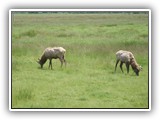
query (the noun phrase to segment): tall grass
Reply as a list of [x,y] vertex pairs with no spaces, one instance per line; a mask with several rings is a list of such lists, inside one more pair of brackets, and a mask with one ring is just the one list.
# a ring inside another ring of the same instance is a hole
[[[14,14],[12,18],[12,107],[15,108],[148,108],[148,32],[148,14]],[[115,52],[120,49],[131,50],[135,56],[138,63],[143,66],[143,70],[138,78],[131,69],[129,74],[126,73],[125,65],[124,67],[123,65],[125,73],[123,75],[118,67],[116,73],[114,73],[115,59]],[[67,50],[66,54],[67,66],[66,68],[60,68],[60,64],[59,60],[53,60],[53,70],[48,69],[48,61],[41,70],[36,61],[41,55],[44,49],[49,46],[62,46]]]

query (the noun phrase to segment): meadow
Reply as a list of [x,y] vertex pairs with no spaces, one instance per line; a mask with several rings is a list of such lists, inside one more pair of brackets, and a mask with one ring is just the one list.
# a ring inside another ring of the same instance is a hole
[[[12,46],[11,50],[12,54],[12,68],[11,66],[12,76],[11,82],[12,88],[11,102],[12,108],[142,108],[147,109],[149,106],[148,81],[149,77],[148,64],[148,50],[149,52],[148,43],[148,14],[140,14],[124,13],[110,14],[106,13],[100,14],[73,14],[69,13],[57,14],[24,14],[12,13]],[[127,74],[125,65],[123,65],[124,74],[122,73],[118,65],[116,73],[114,71],[116,60],[115,53],[120,49],[132,51],[137,61],[143,68],[139,76],[136,76],[130,66],[130,73]],[[53,66],[53,70],[48,69],[49,62],[47,62],[42,70],[36,60],[41,57],[43,50],[47,47],[53,47],[55,46],[61,46],[65,48],[67,52],[65,57],[67,62],[67,66],[61,68],[59,59],[52,59]]]

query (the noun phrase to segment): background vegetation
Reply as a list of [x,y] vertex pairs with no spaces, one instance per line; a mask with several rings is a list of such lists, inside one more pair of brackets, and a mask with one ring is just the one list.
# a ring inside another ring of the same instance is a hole
[[[34,13],[30,14],[16,13],[12,13],[12,108],[148,108],[148,55],[148,13],[142,13],[137,14],[129,13],[93,13],[84,14],[80,13],[78,14],[64,13],[46,13],[40,14]],[[60,68],[60,64],[59,60],[53,60],[53,70],[48,69],[48,61],[41,70],[36,61],[41,55],[44,49],[49,46],[63,46],[67,51],[66,56],[67,64],[67,68]],[[120,49],[128,50],[133,53],[138,63],[143,67],[143,71],[140,72],[140,76],[137,77],[131,69],[129,74],[126,73],[125,65],[123,66],[125,73],[123,74],[118,66],[116,74],[114,73],[115,61],[116,63],[115,53]]]

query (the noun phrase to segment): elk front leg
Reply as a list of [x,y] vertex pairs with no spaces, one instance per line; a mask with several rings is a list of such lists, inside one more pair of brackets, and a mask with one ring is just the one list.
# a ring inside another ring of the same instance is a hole
[[50,60],[49,63],[49,69],[51,67],[52,70],[52,59],[48,59]]
[[127,73],[129,73],[129,62],[126,63]]
[[61,63],[61,68],[63,65],[63,60],[64,59],[60,58],[59,59]]
[[117,64],[119,63],[119,59],[118,61],[117,59],[115,67],[115,71],[116,73]]
[[120,68],[123,73],[123,67],[122,69],[123,62],[120,63]]

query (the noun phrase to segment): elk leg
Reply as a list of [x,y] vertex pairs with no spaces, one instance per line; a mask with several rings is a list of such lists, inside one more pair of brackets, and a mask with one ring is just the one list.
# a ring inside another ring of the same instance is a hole
[[49,69],[51,67],[52,70],[52,59],[48,59],[50,60],[49,63]]
[[50,68],[50,64],[51,60],[49,58],[49,63],[48,70]]
[[63,65],[63,60],[64,59],[60,58],[59,59],[61,63],[61,68]]
[[63,57],[63,61],[65,64],[65,68],[66,66],[66,60],[64,59],[64,55]]
[[119,59],[118,61],[117,59],[115,67],[115,71],[116,73],[117,64],[119,63]]
[[52,58],[50,61],[51,68],[52,70]]
[[123,63],[122,61],[120,64],[121,71],[123,72],[123,71],[122,67]]
[[129,73],[129,62],[126,63],[127,73]]
[[66,60],[64,58],[65,68],[66,66]]

